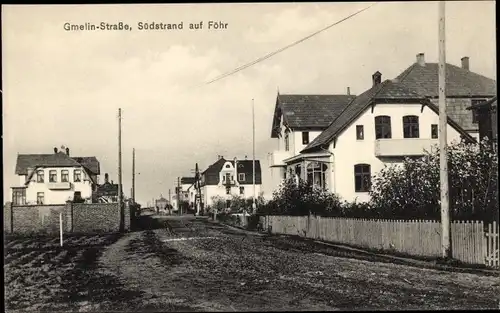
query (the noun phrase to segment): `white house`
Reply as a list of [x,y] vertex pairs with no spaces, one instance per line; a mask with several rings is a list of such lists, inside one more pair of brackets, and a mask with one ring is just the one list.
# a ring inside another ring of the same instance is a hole
[[[387,164],[400,164],[405,156],[418,156],[438,142],[438,63],[426,63],[424,53],[419,53],[414,62],[392,81],[382,81],[379,71],[372,76],[373,86],[367,91],[346,101],[329,106],[325,103],[338,96],[323,96],[277,95],[271,138],[276,138],[278,149],[269,154],[270,168],[274,186],[278,187],[283,178],[292,177],[306,179],[321,187],[335,192],[345,199],[363,201],[368,200],[366,180]],[[450,64],[446,64],[448,130],[447,137],[449,142],[463,138],[470,141],[479,138],[478,114],[466,109],[470,106],[496,97],[496,81],[471,71],[469,57],[462,57],[460,67]]]
[[[438,144],[439,108],[431,101],[396,82],[388,80],[382,82],[380,71],[372,75],[373,87],[355,98],[338,117],[297,156],[285,160],[288,174],[305,179],[322,188],[328,189],[348,201],[369,201],[369,190],[372,176],[388,164],[401,164],[405,156],[422,156],[426,150],[430,150]],[[471,142],[475,140],[471,135],[448,117],[447,139],[449,143],[463,139]]]
[[275,150],[269,153],[269,165],[271,174],[272,186],[278,187],[285,177],[285,173],[286,165],[283,160],[299,155],[301,151],[323,131],[327,128],[330,124],[355,97],[350,92],[348,87],[346,95],[323,95],[277,94],[271,134],[271,138],[275,138],[276,142],[276,146]]
[[205,207],[213,205],[213,197],[218,196],[226,200],[227,207],[229,207],[232,196],[238,196],[245,199],[258,196],[261,191],[262,182],[260,161],[255,159],[255,191],[253,181],[253,160],[237,160],[236,158],[232,160],[227,160],[220,156],[218,160],[207,168],[201,175],[200,180],[202,202]]
[[100,172],[100,168],[98,160],[94,157],[70,157],[69,152],[69,148],[62,147],[62,151],[58,151],[56,147],[53,154],[18,154],[15,172],[19,177],[19,186],[12,186],[12,202],[19,205],[30,204],[63,204],[69,200],[75,200],[79,198],[89,202],[92,201],[93,191],[96,189]]

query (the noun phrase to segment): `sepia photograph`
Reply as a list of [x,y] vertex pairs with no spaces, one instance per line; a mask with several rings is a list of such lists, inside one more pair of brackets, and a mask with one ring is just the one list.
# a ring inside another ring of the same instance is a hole
[[3,164],[4,312],[175,312],[435,310],[500,309],[500,215],[498,197],[496,2],[492,1],[428,1],[235,3],[75,4],[1,4]]

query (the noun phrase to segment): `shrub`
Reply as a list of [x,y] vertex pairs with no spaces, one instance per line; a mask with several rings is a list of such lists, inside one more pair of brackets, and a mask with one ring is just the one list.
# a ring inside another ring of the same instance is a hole
[[[414,159],[406,158],[401,166],[388,166],[381,171],[372,179],[371,198],[370,205],[378,211],[383,218],[402,218],[440,219],[440,180],[439,149],[437,148],[422,157]],[[448,146],[449,200],[451,218],[490,221],[498,218],[498,162],[497,153],[487,140],[477,144],[456,143]]]
[[292,179],[288,179],[273,195],[273,199],[263,206],[258,212],[264,214],[290,215],[294,216],[311,214],[318,215],[323,215],[329,212],[339,211],[341,206],[341,202],[338,196],[327,191],[317,188],[306,182],[302,181],[297,182]]

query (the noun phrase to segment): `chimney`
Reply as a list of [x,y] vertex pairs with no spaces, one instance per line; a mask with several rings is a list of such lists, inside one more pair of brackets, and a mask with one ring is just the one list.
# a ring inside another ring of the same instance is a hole
[[113,180],[111,180],[111,184],[113,184]]
[[54,147],[54,153],[58,153],[58,148],[56,147]]
[[347,95],[350,95],[350,87],[347,87]]
[[421,66],[425,66],[425,57],[424,53],[420,53],[416,55],[416,62]]
[[245,154],[245,160],[249,159],[248,158]]
[[105,173],[105,183],[108,183],[109,181],[109,174],[107,173]]
[[372,75],[373,86],[377,85],[381,83],[381,76],[382,74],[378,71],[376,72]]
[[461,58],[462,68],[466,70],[469,70],[469,57],[465,56]]
[[69,157],[70,153],[70,152],[69,148],[66,147],[65,151],[66,149],[66,153]]

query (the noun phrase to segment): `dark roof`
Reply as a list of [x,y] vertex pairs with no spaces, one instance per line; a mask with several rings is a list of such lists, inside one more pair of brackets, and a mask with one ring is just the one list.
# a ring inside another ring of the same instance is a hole
[[[317,137],[304,149],[300,152],[309,152],[330,143],[339,133],[347,127],[372,104],[383,103],[399,102],[403,100],[408,103],[421,103],[426,105],[437,113],[439,109],[435,105],[424,97],[404,87],[400,84],[387,79],[384,83],[377,84],[354,99],[339,116],[339,117],[332,122],[330,126]],[[475,140],[454,121],[448,118],[448,123],[460,132],[464,136],[470,140]]]
[[100,175],[100,166],[99,162],[96,157],[72,157],[72,158],[86,168],[92,173],[98,175]]
[[[216,162],[209,166],[206,170],[201,173],[204,174],[217,174],[221,171],[223,167],[226,162],[230,162],[234,167],[234,160],[227,160],[223,158],[219,158]],[[252,173],[253,171],[253,161],[251,160],[237,160],[238,166],[237,172],[240,173]],[[255,160],[255,170],[256,174],[261,172],[260,162],[259,160]]]
[[91,173],[99,175],[99,161],[94,157],[86,157],[82,158],[74,157],[70,157],[62,152],[47,154],[18,154],[17,160],[15,174],[20,175],[28,175],[28,168],[45,167],[64,167],[83,166],[88,169]]
[[180,181],[182,185],[183,184],[193,184],[195,181],[195,177],[181,177]]
[[356,97],[353,95],[320,95],[278,94],[276,102],[275,112],[273,121],[271,137],[276,138],[279,132],[278,129],[282,118],[285,125],[292,129],[325,129],[338,115],[350,101]]
[[497,107],[497,96],[496,96],[491,99],[480,103],[478,103],[467,108],[469,110],[473,109],[477,109],[489,107]]
[[[451,64],[446,63],[446,93],[447,97],[469,97],[473,96],[482,97],[491,97],[496,95],[496,81],[492,79]],[[414,63],[400,74],[395,80],[401,83],[409,89],[427,97],[438,97],[438,63],[425,63],[425,65],[421,65]]]
[[103,184],[98,186],[97,185],[96,194],[96,195],[101,196],[117,196],[118,194],[118,184],[114,184],[107,182]]

